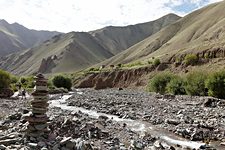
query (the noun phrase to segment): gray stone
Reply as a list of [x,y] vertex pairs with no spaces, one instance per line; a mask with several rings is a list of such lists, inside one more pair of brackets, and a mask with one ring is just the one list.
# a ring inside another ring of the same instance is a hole
[[194,141],[202,141],[204,139],[203,135],[203,131],[198,131],[194,132],[191,136],[191,140]]
[[42,141],[38,142],[38,144],[37,142],[38,146],[42,148],[42,147],[46,147],[46,143]]
[[36,143],[28,143],[28,146],[31,148],[37,148],[38,146],[38,144]]
[[66,137],[68,138],[64,138],[64,139],[60,141],[60,145],[63,145],[70,141],[72,138],[73,137]]
[[8,139],[2,140],[1,139],[0,144],[7,146],[12,145],[10,144],[15,144],[15,143],[20,141],[20,139],[18,138],[14,138],[16,139]]
[[0,145],[0,150],[6,150],[8,148],[4,145]]
[[59,150],[60,145],[58,144],[57,144],[53,146],[52,149],[53,150]]
[[171,119],[166,119],[165,122],[169,124],[176,125],[180,124],[180,121],[179,120]]
[[61,147],[61,150],[71,150],[65,147]]
[[35,129],[39,130],[43,130],[47,128],[47,124],[46,123],[44,124],[39,124],[34,126],[35,128]]

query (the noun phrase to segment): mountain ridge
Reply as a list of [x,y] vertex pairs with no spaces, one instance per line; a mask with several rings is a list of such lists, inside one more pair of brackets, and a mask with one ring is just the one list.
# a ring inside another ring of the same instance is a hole
[[[137,42],[142,40],[146,37],[157,32],[162,28],[180,19],[180,17],[174,14],[169,14],[154,21],[148,22],[145,28],[146,23],[135,25],[124,27],[125,31],[121,31],[123,35],[127,35],[126,36],[121,37],[118,31],[120,32],[121,27],[108,27],[101,29],[89,32],[72,32],[62,35],[54,36],[53,38],[38,46],[16,54],[9,55],[3,58],[0,64],[0,68],[2,68],[15,74],[32,74],[38,72],[47,73],[70,72],[81,70],[103,61],[109,58],[122,51],[124,46],[124,48],[131,46]],[[137,36],[131,36],[130,37],[131,33],[139,32],[142,28],[147,29],[141,32],[146,32],[145,35]],[[138,27],[139,26],[144,26],[144,27]]]
[[0,20],[0,56],[5,56],[14,52],[15,52],[29,48],[36,46],[55,35],[60,34],[60,32],[52,31],[53,32],[41,30],[39,31],[31,29],[29,29],[17,23],[15,23],[9,24],[6,20],[2,19],[4,20]]
[[224,22],[225,24],[225,14],[222,12],[225,8],[225,1],[221,1],[223,2],[214,3],[193,12],[187,15],[180,19],[176,22],[164,28],[160,31],[153,35],[136,44],[124,51],[100,64],[106,64],[106,65],[122,63],[129,63],[133,61],[147,61],[153,58],[157,57],[164,61],[168,61],[172,59],[177,59],[171,57],[178,57],[181,55],[188,53],[196,53],[196,54],[205,50],[209,50],[219,46],[223,48],[225,42],[223,37],[225,37],[224,30],[225,32]]

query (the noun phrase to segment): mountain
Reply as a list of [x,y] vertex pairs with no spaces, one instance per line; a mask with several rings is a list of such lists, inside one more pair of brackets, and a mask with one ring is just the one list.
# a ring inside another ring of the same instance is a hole
[[0,63],[0,68],[11,72],[15,74],[32,74],[37,72],[48,73],[68,72],[72,71],[76,71],[92,66],[92,65],[103,61],[109,58],[131,46],[151,35],[159,31],[164,27],[174,22],[181,18],[174,14],[169,14],[159,19],[154,21],[130,26],[122,27],[107,27],[95,31],[87,32],[73,32],[62,35],[56,36],[42,44],[36,47],[28,49],[25,51],[12,54],[4,57]]
[[81,69],[86,66],[89,66],[96,63],[104,60],[113,56],[114,55],[107,51],[89,34],[84,32],[72,32],[67,34],[54,36],[52,39],[47,41],[38,47],[32,48],[22,52],[12,54],[4,58],[4,59],[0,65],[0,67],[16,74],[32,74],[38,72],[48,73],[57,72],[64,72]]
[[176,21],[182,17],[180,17],[174,14],[169,14],[157,19],[157,20],[139,24],[126,26],[124,27],[117,27],[111,26],[100,29],[95,31],[91,31],[90,34],[95,37],[98,41],[104,48],[109,50],[109,51],[115,55],[116,54],[124,50],[150,36],[162,29],[164,27]]
[[216,57],[225,56],[225,12],[224,14],[225,6],[225,1],[215,3],[205,7],[193,12],[182,18],[176,22],[164,28],[160,31],[153,35],[134,45],[126,50],[107,60],[102,63],[107,64],[129,63],[133,61],[147,61],[153,57],[157,57],[165,61],[174,61],[181,58],[188,53],[196,53],[200,57]]
[[38,45],[44,41],[47,40],[55,35],[59,34],[59,32],[40,31],[32,30],[29,29],[17,23],[10,24],[6,21],[4,20],[0,20],[0,56],[4,56],[8,54],[29,48],[33,47]]

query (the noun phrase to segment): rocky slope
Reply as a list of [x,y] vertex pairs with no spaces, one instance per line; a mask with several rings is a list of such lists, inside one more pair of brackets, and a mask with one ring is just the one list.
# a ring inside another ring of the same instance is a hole
[[56,36],[50,40],[39,46],[32,48],[20,53],[16,53],[3,58],[0,64],[0,68],[11,72],[15,74],[31,74],[36,72],[49,73],[65,72],[74,71],[80,70],[86,68],[102,61],[111,57],[136,43],[157,32],[166,26],[181,18],[174,14],[169,14],[152,22],[150,22],[124,27],[108,27],[98,30],[87,33],[83,32],[72,32],[64,35]]
[[0,20],[0,57],[4,56],[8,54],[36,46],[49,39],[55,35],[60,34],[59,32],[42,31],[32,30],[25,27],[17,23],[10,24],[6,21],[4,20]]
[[[206,51],[221,51],[223,54],[225,41],[224,40],[225,35],[224,33],[225,27],[224,29],[225,14],[223,13],[225,8],[225,1],[215,3],[195,11],[191,13],[174,23],[166,27],[162,30],[153,35],[138,43],[126,50],[108,60],[102,63],[109,64],[128,63],[132,61],[137,61],[139,60],[144,61],[151,60],[152,57],[158,57],[165,61],[176,60],[177,56],[179,60],[180,55],[184,55],[188,53],[200,53]],[[222,53],[219,57],[225,57]],[[204,57],[209,57],[205,55]]]

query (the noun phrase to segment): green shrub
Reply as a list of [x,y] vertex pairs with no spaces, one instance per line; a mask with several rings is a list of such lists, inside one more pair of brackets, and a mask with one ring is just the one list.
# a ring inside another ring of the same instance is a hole
[[55,88],[52,82],[52,79],[50,79],[49,81],[48,79],[47,85],[49,89],[55,89]]
[[208,95],[207,94],[205,86],[205,82],[207,78],[207,74],[206,73],[198,72],[193,72],[189,73],[186,77],[185,89],[187,93],[187,94],[191,95],[200,96]]
[[167,85],[167,87],[166,87],[168,92],[174,95],[182,95],[186,94],[185,87],[184,88],[185,84],[184,80],[180,77],[178,76],[177,76],[174,76]]
[[137,62],[126,64],[125,67],[130,67],[128,68],[132,67],[137,66],[142,66],[144,64],[140,61],[137,61]]
[[21,77],[18,84],[19,84],[24,88],[34,88],[35,84],[34,83],[34,77],[32,76],[29,76],[25,77]]
[[11,84],[15,84],[18,83],[19,79],[17,76],[11,75]]
[[21,77],[20,79],[20,83],[23,84],[25,84],[26,80],[27,81],[25,77]]
[[198,62],[198,58],[197,55],[193,54],[187,54],[184,59],[184,63],[188,66],[189,65],[194,65]]
[[67,89],[70,90],[72,86],[72,82],[70,78],[60,75],[57,75],[53,77],[52,82],[55,87],[60,88],[62,87]]
[[54,88],[56,89],[51,89],[49,90],[49,94],[55,94],[68,93],[68,89],[62,88]]
[[0,71],[0,89],[4,88],[8,88],[10,85],[11,81],[10,74],[8,72],[1,70]]
[[122,67],[122,64],[117,64],[117,67],[120,68]]
[[149,90],[150,91],[158,93],[163,94],[166,92],[166,88],[167,84],[172,80],[170,79],[173,79],[175,75],[171,73],[165,72],[164,73],[158,74],[153,77],[150,81],[148,86]]
[[154,59],[153,64],[154,66],[158,66],[161,62],[160,63],[160,59]]
[[211,97],[212,96],[219,98],[225,98],[225,71],[219,71],[221,72],[212,73],[214,74],[210,75],[206,82],[206,86],[208,89],[208,93]]
[[150,60],[149,59],[147,63],[150,64],[154,63]]
[[91,68],[87,71],[92,72],[94,72],[99,71],[99,68]]

